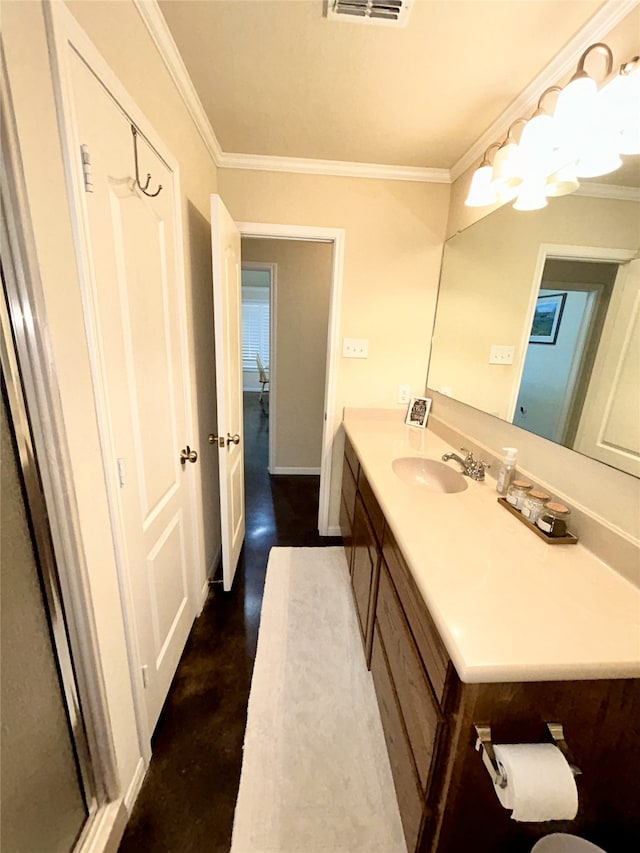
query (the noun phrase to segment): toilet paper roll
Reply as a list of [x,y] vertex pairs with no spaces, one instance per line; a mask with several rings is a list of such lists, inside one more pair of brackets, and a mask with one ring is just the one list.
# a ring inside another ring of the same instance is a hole
[[511,817],[517,821],[536,822],[554,820],[571,820],[576,817],[578,806],[578,797],[575,779],[567,761],[557,746],[549,743],[494,745],[495,756],[507,775],[507,786],[503,789],[495,787],[498,798],[504,807],[513,810]]

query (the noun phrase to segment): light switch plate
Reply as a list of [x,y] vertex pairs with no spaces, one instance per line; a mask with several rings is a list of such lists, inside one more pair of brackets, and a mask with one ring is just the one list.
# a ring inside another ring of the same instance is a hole
[[342,355],[346,358],[368,358],[368,339],[344,338]]
[[490,349],[489,362],[491,364],[496,364],[509,365],[513,364],[515,347],[510,345],[492,345]]

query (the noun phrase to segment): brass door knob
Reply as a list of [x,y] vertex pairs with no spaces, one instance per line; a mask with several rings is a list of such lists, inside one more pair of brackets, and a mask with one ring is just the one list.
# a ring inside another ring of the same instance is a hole
[[209,444],[213,445],[216,444],[221,448],[225,448],[225,440],[223,436],[218,436],[212,433],[208,435]]
[[187,461],[194,463],[198,460],[197,450],[192,450],[188,445],[180,451],[180,461],[183,466]]
[[240,438],[239,434],[235,434],[234,436],[231,436],[230,433],[227,433],[227,445],[230,445],[232,443],[237,446],[240,442]]

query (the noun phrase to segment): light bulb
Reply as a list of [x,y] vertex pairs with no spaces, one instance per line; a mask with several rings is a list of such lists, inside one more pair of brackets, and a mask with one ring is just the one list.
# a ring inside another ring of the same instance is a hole
[[522,132],[519,145],[519,167],[523,180],[549,174],[551,161],[556,139],[556,130],[553,118],[546,114],[540,113],[527,122]]
[[620,146],[619,135],[606,129],[585,139],[576,167],[576,176],[585,178],[605,175],[617,170],[622,164],[618,151]]
[[525,211],[530,211],[544,208],[548,204],[545,192],[545,182],[541,179],[525,179],[518,193],[518,197],[513,205],[514,210]]
[[514,142],[505,142],[495,154],[492,175],[492,181],[498,200],[503,201],[513,197],[512,193],[522,184],[523,179],[520,173],[520,162],[518,145]]
[[575,164],[568,164],[554,172],[547,180],[545,188],[545,193],[547,197],[560,197],[571,193],[579,188],[579,183],[576,176],[576,169]]
[[488,163],[476,169],[473,175],[468,195],[465,201],[465,206],[476,207],[480,207],[494,204],[497,200],[495,189],[492,184],[492,166]]
[[597,87],[595,81],[586,75],[572,81],[559,94],[554,113],[557,132],[557,146],[563,151],[567,161],[578,158],[584,141],[600,123],[600,106],[597,94]]

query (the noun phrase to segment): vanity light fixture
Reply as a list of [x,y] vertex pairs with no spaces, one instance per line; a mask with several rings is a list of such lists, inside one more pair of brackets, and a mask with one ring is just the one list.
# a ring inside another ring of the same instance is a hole
[[627,62],[622,64],[618,73],[602,89],[599,94],[604,122],[620,128],[619,153],[625,155],[631,155],[640,154],[640,114],[637,107],[640,102],[640,56],[636,56]]
[[519,118],[510,126],[506,137],[494,155],[492,175],[492,185],[495,190],[498,201],[505,202],[513,199],[524,180],[521,167],[519,147],[512,133],[516,125],[528,122],[523,118]]
[[[474,173],[465,205],[484,206],[516,199],[513,207],[518,210],[535,210],[546,206],[548,197],[558,197],[575,191],[579,186],[578,177],[594,177],[610,173],[622,165],[621,154],[640,154],[640,57],[636,56],[622,65],[614,77],[609,80],[613,67],[613,53],[606,44],[599,42],[587,48],[580,58],[575,74],[564,88],[553,86],[543,92],[539,99],[536,111],[529,119],[519,119],[511,125],[504,141],[489,146],[479,167]],[[597,55],[605,58],[605,71],[600,84],[585,69],[588,58]],[[544,101],[551,93],[558,93],[554,110],[545,110]],[[513,128],[520,123],[524,123],[518,143],[513,136]],[[488,156],[493,149],[497,149],[492,164]]]
[[492,163],[489,158],[490,152],[495,148],[500,148],[500,143],[493,143],[485,152],[483,159],[479,167],[474,171],[468,196],[465,202],[466,205],[472,207],[481,207],[493,204],[498,201],[498,196],[492,182],[493,174],[493,168]]

